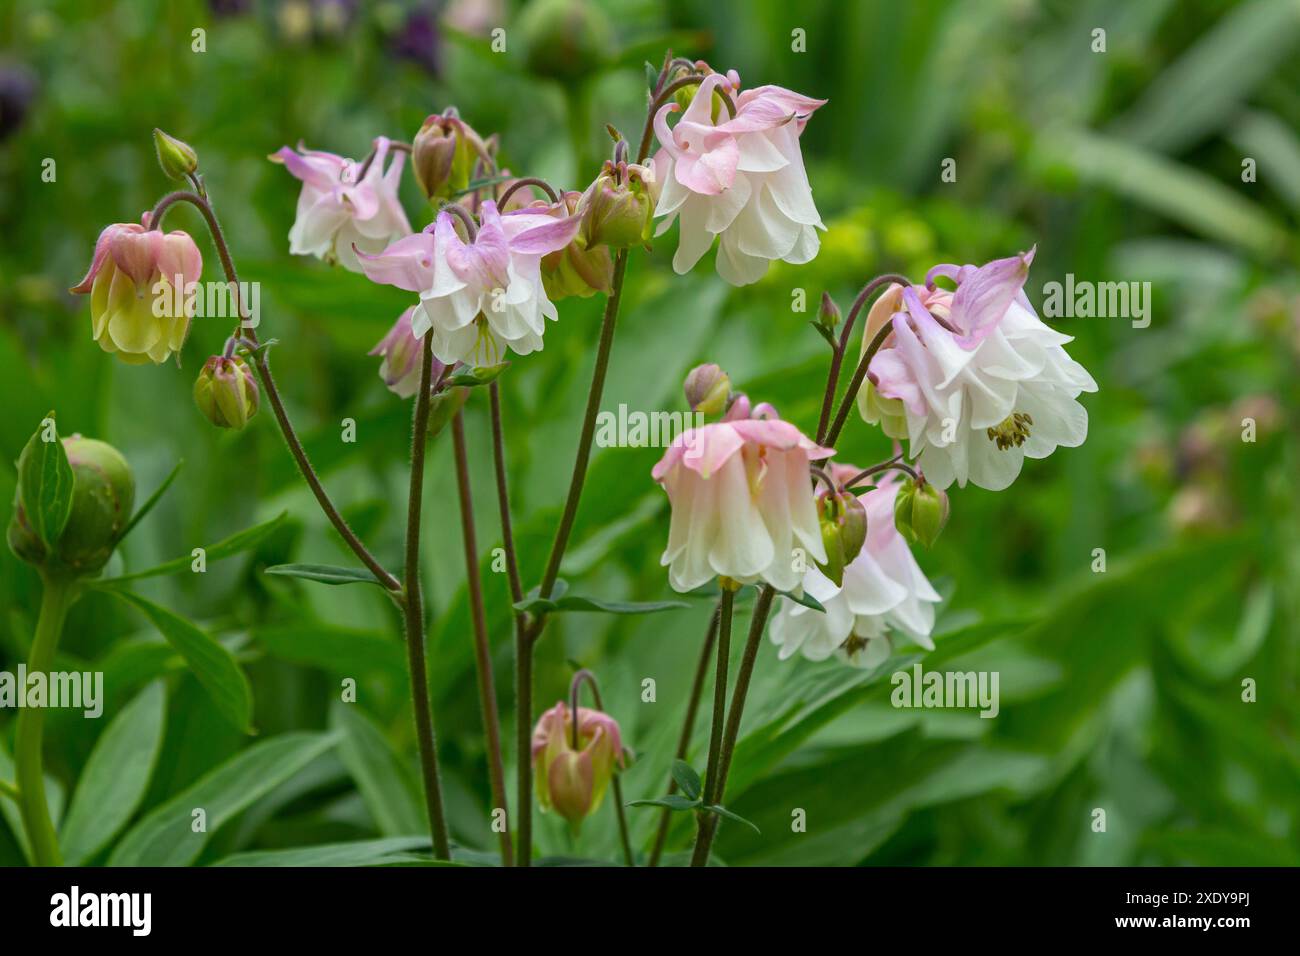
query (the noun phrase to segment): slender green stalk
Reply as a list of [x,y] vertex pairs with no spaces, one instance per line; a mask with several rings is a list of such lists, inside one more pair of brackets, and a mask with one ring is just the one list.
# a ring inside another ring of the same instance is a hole
[[[462,413],[458,411],[451,421],[468,591],[472,623],[478,688],[487,747],[489,779],[494,806],[508,815],[504,778],[499,715],[478,560],[478,551]],[[513,857],[509,826],[499,833],[503,866],[513,866]]]
[[442,860],[450,859],[450,848],[442,795],[427,678],[422,590],[419,561],[421,517],[425,459],[428,440],[432,370],[432,336],[426,335],[423,341],[421,376],[413,416],[411,464],[406,535],[404,582],[401,598],[414,714],[434,856]]
[[[517,858],[519,865],[528,866],[531,861],[531,722],[532,700],[532,657],[527,615],[514,611],[512,617],[515,634],[516,753],[517,769]],[[507,573],[512,602],[517,603],[524,598],[511,517],[507,468],[504,443],[504,427],[498,381],[489,384],[489,398],[494,466],[498,506]]]
[[[776,592],[770,585],[764,585],[757,600],[730,705],[720,753],[720,765],[715,796],[712,802],[722,805],[725,794],[726,783],[738,737],[743,711],[767,618]],[[700,827],[692,862],[693,866],[706,864],[718,823],[718,817],[710,814]]]
[[[688,700],[687,709],[674,758],[686,760],[708,669],[719,627],[720,603],[710,618],[710,623],[704,640]],[[661,812],[659,825],[648,862],[651,867],[657,866],[662,856],[673,818],[673,812],[665,807]],[[668,794],[677,792],[677,783],[673,778],[669,781]]]
[[[717,803],[721,782],[721,752],[730,650],[730,640],[735,592],[728,581],[723,581],[718,617],[717,658],[715,675],[713,707],[706,774],[702,791],[704,803],[711,805]],[[692,867],[706,866],[708,857],[708,846],[698,839],[691,863]],[[711,816],[702,812],[697,815],[700,835],[704,831]]]
[[[17,721],[14,760],[18,803],[33,862],[36,866],[60,866],[61,856],[57,836],[46,800],[43,771],[42,742],[45,707],[27,707],[20,709]],[[27,665],[27,673],[48,673],[51,669],[68,610],[76,597],[76,585],[72,579],[42,573],[43,589],[38,622]]]

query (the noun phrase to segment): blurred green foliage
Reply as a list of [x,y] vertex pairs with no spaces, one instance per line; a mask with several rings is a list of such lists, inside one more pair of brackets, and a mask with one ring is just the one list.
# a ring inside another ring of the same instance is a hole
[[[980,262],[1038,245],[1028,296],[1071,273],[1081,280],[1151,282],[1154,305],[1149,329],[1122,319],[1053,319],[1098,381],[1087,444],[1032,463],[1009,491],[953,490],[953,517],[937,545],[918,557],[946,597],[928,667],[1000,671],[1001,714],[893,709],[888,675],[913,659],[900,655],[873,673],[761,654],[727,801],[763,831],[724,825],[715,852],[729,864],[1300,864],[1297,624],[1300,619],[1300,245],[1300,9],[1294,1],[972,0],[893,2],[597,0],[614,41],[573,46],[593,61],[582,75],[549,80],[526,72],[556,61],[527,50],[517,2],[457,0],[436,11],[404,2],[56,1],[0,6],[4,133],[0,162],[0,452],[11,462],[51,406],[62,428],[109,440],[132,460],[143,498],[184,458],[182,477],[124,547],[119,570],[143,569],[287,510],[291,519],[254,552],[140,589],[219,636],[244,665],[254,688],[256,738],[231,726],[141,614],[96,593],[73,608],[59,665],[106,672],[105,719],[52,710],[45,735],[52,789],[69,795],[99,736],[159,676],[167,685],[165,730],[139,706],[128,725],[162,738],[140,812],[114,861],[212,862],[234,854],[366,839],[371,861],[396,861],[419,845],[421,812],[398,620],[391,604],[372,588],[329,588],[261,573],[283,561],[352,562],[298,478],[269,414],[238,435],[208,428],[189,398],[194,375],[227,334],[223,323],[197,322],[180,366],[125,367],[92,343],[85,301],[70,296],[104,224],[133,220],[169,188],[151,153],[155,125],[194,145],[244,279],[262,282],[263,335],[279,338],[272,363],[311,454],[348,519],[391,567],[400,555],[410,409],[384,390],[369,350],[408,302],[404,294],[286,252],[298,186],[265,155],[294,142],[359,157],[375,134],[409,139],[425,116],[452,103],[483,134],[497,132],[510,169],[582,189],[607,148],[606,121],[635,137],[644,112],[644,62],[673,51],[829,100],[806,128],[803,153],[829,231],[813,264],[776,267],[758,286],[732,291],[704,264],[686,278],[671,273],[672,235],[633,261],[604,408],[679,409],[681,377],[699,360],[719,361],[739,387],[811,430],[819,408],[828,355],[808,324],[823,288],[845,306],[863,280],[886,270],[920,276],[934,262]],[[562,616],[539,647],[537,712],[561,697],[576,663],[593,669],[637,759],[623,780],[627,800],[662,794],[709,609],[701,601],[691,610],[644,617]],[[424,546],[430,610],[430,676],[454,839],[468,849],[493,848],[449,443],[439,437],[431,454]],[[516,361],[503,380],[513,498],[526,581],[537,581],[570,471],[602,303],[567,299],[541,353]],[[592,597],[653,601],[670,595],[658,558],[668,530],[666,498],[648,477],[656,449],[597,449],[564,576]],[[498,543],[484,395],[466,410],[499,698],[513,723],[508,595],[487,551]],[[0,555],[0,670],[25,657],[38,605],[38,578],[7,551]],[[575,839],[550,815],[537,822],[541,855],[617,859],[613,816],[603,808]],[[174,845],[157,834],[196,787],[219,813],[207,840]],[[866,465],[890,454],[886,441],[854,417],[841,442],[841,456]],[[193,210],[176,209],[168,223],[198,236],[213,279],[218,261]],[[4,803],[0,863],[23,860],[11,804]],[[0,714],[0,777],[10,778],[13,716]],[[357,679],[362,715],[332,706],[346,677]],[[647,846],[658,812],[631,810],[636,845]],[[357,445],[339,441],[343,418],[356,419]],[[505,27],[506,52],[492,52],[488,30]],[[2,468],[0,498],[13,497],[14,470]],[[402,188],[408,211],[421,208],[409,176]],[[642,703],[643,679],[656,680],[657,702]],[[1107,810],[1107,832],[1093,832],[1094,807]],[[806,810],[807,833],[791,832],[794,810]],[[1257,422],[1256,442],[1241,441],[1244,417]],[[956,159],[956,182],[940,178],[944,159]],[[704,763],[702,719],[692,760]],[[684,817],[670,849],[688,845]]]

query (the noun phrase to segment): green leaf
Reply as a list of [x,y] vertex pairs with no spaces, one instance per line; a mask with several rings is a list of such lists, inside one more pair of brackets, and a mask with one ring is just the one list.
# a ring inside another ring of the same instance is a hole
[[488,384],[495,380],[511,363],[507,361],[495,365],[476,368],[465,366],[459,367],[446,378],[443,383],[443,388],[447,389],[455,387],[474,387]]
[[550,598],[544,599],[539,596],[537,588],[532,589],[526,597],[513,605],[516,611],[523,612],[543,611],[548,613],[563,612],[600,612],[618,614],[644,614],[689,607],[689,602],[677,600],[637,602],[608,601],[567,594],[568,584],[562,580],[557,580]]
[[59,834],[64,863],[73,866],[83,865],[106,846],[137,810],[145,795],[163,739],[166,711],[166,697],[162,681],[154,681],[145,687],[111,722],[98,739],[80,776],[64,823]]
[[625,805],[630,807],[649,806],[663,807],[673,811],[686,811],[695,809],[701,805],[701,801],[697,799],[692,799],[676,794],[671,794],[661,798],[646,799],[631,801]]
[[787,591],[777,591],[777,593],[800,605],[820,612],[825,613],[826,609],[820,602],[809,594],[805,592],[798,594]]
[[119,540],[126,537],[130,532],[155,506],[169,487],[173,483],[184,463],[183,460],[179,460],[165,479],[155,491],[136,512],[129,521],[119,537]]
[[755,833],[761,833],[758,827],[750,821],[740,816],[720,805],[712,805],[704,804],[699,808],[705,812],[712,813],[723,818],[744,824],[754,830]]
[[[288,516],[288,512],[282,512],[275,518],[237,533],[204,549],[206,561],[220,560],[254,548],[280,528]],[[185,555],[151,568],[111,578],[88,582],[95,588],[115,588],[127,582],[190,570],[194,559],[192,555]]]
[[71,514],[74,480],[74,476],[54,422],[55,413],[51,411],[28,441],[18,460],[19,482],[23,509],[32,528],[47,548],[52,549],[64,529]]
[[335,701],[331,710],[331,728],[340,732],[339,756],[353,779],[380,832],[389,837],[416,835],[427,829],[427,819],[408,767],[372,720],[355,705]]
[[[149,814],[127,833],[110,857],[110,866],[181,866],[194,864],[212,835],[238,814],[288,780],[337,743],[337,734],[296,732],[281,735],[258,743],[243,751]],[[195,812],[203,810],[206,825],[201,832],[194,832]]]
[[356,583],[365,583],[383,587],[382,583],[367,569],[315,564],[295,563],[271,566],[265,569],[265,573],[280,576],[295,577],[330,585],[340,585]]
[[[428,850],[430,843],[428,835],[354,841],[278,850],[253,851],[234,854],[212,864],[218,867],[353,867],[382,865],[401,861],[405,853],[416,850]],[[447,861],[429,861],[448,866],[465,865]]]
[[671,770],[672,776],[684,794],[692,801],[699,799],[702,791],[702,782],[696,771],[685,761],[678,759],[673,762]]
[[144,613],[163,636],[184,659],[219,710],[235,727],[246,733],[252,733],[252,692],[248,681],[229,650],[191,623],[168,610],[131,592],[116,591],[117,596],[134,605]]

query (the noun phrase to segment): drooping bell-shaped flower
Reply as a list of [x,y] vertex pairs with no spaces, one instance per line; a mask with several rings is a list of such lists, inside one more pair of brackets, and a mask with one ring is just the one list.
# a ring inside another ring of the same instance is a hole
[[522,355],[542,349],[545,319],[557,320],[558,312],[546,294],[541,277],[541,258],[572,243],[580,224],[577,217],[558,218],[530,208],[501,215],[493,201],[484,201],[480,211],[481,222],[473,243],[460,238],[451,214],[443,211],[426,230],[400,240],[377,255],[361,255],[365,274],[374,281],[419,293],[421,302],[410,323],[416,338],[431,332],[434,355],[447,365],[458,361],[477,366],[500,364],[507,349]]
[[826,560],[811,481],[810,462],[834,454],[805,437],[794,424],[780,420],[770,405],[760,404],[752,409],[744,395],[736,397],[723,420],[680,434],[651,473],[668,494],[672,508],[669,541],[660,563],[668,567],[670,584],[678,591],[689,591],[721,575],[745,584],[762,580],[783,591],[799,586],[804,565]]
[[269,158],[285,165],[289,172],[303,183],[295,221],[289,233],[291,254],[315,256],[355,272],[362,272],[354,248],[369,253],[378,252],[397,239],[410,233],[411,228],[398,198],[398,191],[405,155],[398,150],[385,171],[385,163],[392,151],[389,139],[380,137],[375,140],[373,157],[361,177],[362,166],[349,159],[327,152],[283,147]]
[[620,730],[616,720],[600,711],[579,706],[577,713],[577,739],[575,747],[572,711],[564,702],[558,702],[554,707],[543,713],[533,732],[531,750],[537,796],[542,810],[553,810],[576,827],[599,806],[616,768],[625,764]]
[[[873,359],[868,374],[870,385],[859,393],[859,407],[868,423],[880,423],[888,435],[909,441],[909,457],[917,461],[929,482],[939,489],[970,482],[993,491],[1006,488],[1017,478],[1025,458],[1044,458],[1059,446],[1076,447],[1086,439],[1088,415],[1076,396],[1097,390],[1095,380],[1061,347],[1073,339],[1049,328],[1038,317],[1022,291],[1034,251],[979,266],[940,265],[929,271],[926,286],[892,287],[882,298],[896,309],[888,317],[892,330]],[[957,283],[955,293],[934,286],[934,276],[944,276]],[[872,313],[863,345],[872,338]]]
[[[844,567],[842,584],[837,586],[818,568],[809,569],[803,580],[803,590],[823,605],[824,613],[781,597],[772,623],[769,638],[780,647],[779,658],[785,660],[798,653],[816,662],[834,656],[856,667],[873,667],[889,658],[895,638],[902,636],[925,648],[934,649],[931,635],[938,595],[920,569],[894,523],[894,504],[899,485],[891,474],[861,497],[867,528],[866,540],[856,557]],[[834,465],[830,471],[837,481],[845,480],[858,470],[846,465]]]
[[[403,398],[410,398],[418,391],[421,368],[421,343],[412,330],[412,318],[420,306],[411,306],[402,313],[387,334],[368,354],[382,357],[378,373],[390,391]],[[435,359],[431,369],[431,381],[436,382],[444,367],[442,363]]]
[[89,270],[81,282],[69,291],[91,295],[92,336],[105,352],[115,353],[128,364],[161,363],[183,346],[195,305],[192,284],[201,276],[202,258],[197,246],[188,234],[179,230],[164,234],[158,230],[147,230],[144,224],[111,224],[99,235]]
[[[720,236],[717,272],[732,285],[747,285],[763,277],[773,259],[802,264],[816,257],[820,244],[816,230],[825,228],[814,204],[798,141],[810,115],[825,102],[770,85],[741,91],[738,77],[733,70],[725,76],[713,72],[704,79],[677,124],[670,128],[666,117],[681,108],[675,101],[660,107],[654,122],[661,148],[654,158],[655,177],[661,188],[655,217],[665,217],[656,234],[662,234],[678,219],[681,225],[679,244],[672,264],[678,273],[688,272]],[[736,115],[714,109],[714,93],[723,88],[734,98]]]

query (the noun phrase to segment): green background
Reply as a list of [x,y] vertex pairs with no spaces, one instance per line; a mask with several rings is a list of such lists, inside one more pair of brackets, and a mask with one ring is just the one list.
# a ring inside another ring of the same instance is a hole
[[[826,378],[827,348],[791,303],[830,291],[844,308],[863,281],[886,270],[919,277],[935,262],[978,263],[1038,245],[1026,292],[1039,304],[1047,281],[1150,281],[1153,321],[1143,330],[1122,318],[1051,319],[1098,382],[1086,445],[1028,463],[1010,490],[952,489],[952,519],[937,545],[917,557],[945,597],[928,666],[1000,672],[1001,715],[891,708],[889,674],[914,659],[905,652],[874,673],[761,654],[726,802],[763,831],[724,825],[714,849],[729,864],[1290,864],[1300,863],[1300,707],[1296,701],[1300,534],[1297,510],[1300,319],[1296,224],[1300,209],[1300,3],[1145,0],[907,2],[597,2],[609,31],[586,34],[543,10],[531,35],[519,3],[456,3],[431,37],[436,66],[393,56],[417,8],[399,3],[212,4],[50,2],[0,6],[0,74],[36,80],[26,119],[0,147],[0,454],[11,463],[50,407],[61,428],[112,441],[134,464],[141,500],[184,458],[182,477],[120,551],[121,569],[142,569],[287,511],[290,519],[255,551],[138,589],[196,622],[237,653],[254,687],[256,738],[231,727],[141,614],[107,595],[90,595],[72,610],[59,666],[106,672],[105,719],[52,710],[45,740],[53,790],[68,794],[108,723],[156,676],[167,684],[165,734],[132,821],[142,820],[239,752],[287,733],[329,730],[335,737],[291,737],[210,802],[230,808],[178,861],[210,862],[243,852],[421,833],[413,735],[396,610],[376,589],[323,587],[261,573],[281,562],[353,563],[310,499],[266,411],[238,435],[209,428],[189,396],[202,359],[222,346],[226,322],[196,321],[180,366],[125,367],[91,341],[86,299],[70,296],[104,224],[134,220],[170,187],[151,155],[155,125],[194,145],[242,276],[261,283],[262,336],[279,338],[271,363],[310,453],[347,517],[390,567],[400,562],[410,407],[384,389],[368,351],[410,300],[408,295],[287,252],[299,184],[265,156],[288,143],[361,157],[375,134],[410,140],[426,115],[453,103],[481,134],[500,133],[502,161],[514,171],[582,189],[608,148],[607,121],[635,138],[644,116],[645,62],[674,51],[830,101],[808,124],[802,147],[827,232],[813,264],[775,267],[757,286],[731,290],[703,263],[685,278],[672,274],[673,234],[633,257],[604,408],[680,410],[682,375],[698,361],[718,361],[745,392],[812,431]],[[646,617],[558,616],[538,650],[537,711],[558,700],[575,665],[592,668],[637,760],[623,778],[627,799],[661,795],[710,605]],[[430,677],[454,840],[470,851],[494,849],[450,451],[445,433],[431,447],[425,527]],[[536,582],[568,479],[599,326],[600,298],[563,301],[541,352],[516,361],[502,380],[516,524],[528,586]],[[649,476],[656,449],[598,448],[563,575],[577,592],[607,599],[654,600],[672,596],[658,559],[668,532],[667,499]],[[506,580],[486,566],[498,538],[483,394],[466,411],[499,699],[509,742],[514,719]],[[0,556],[0,669],[14,670],[33,634],[40,582],[6,550]],[[552,815],[535,821],[541,856],[617,860],[612,811],[604,805],[574,840]],[[889,455],[888,442],[854,415],[839,445],[843,459],[866,465]],[[200,240],[207,279],[219,278],[217,258],[195,212],[178,207],[167,220]],[[562,41],[575,82],[530,73]],[[633,839],[646,847],[659,811],[632,809]],[[4,803],[0,863],[23,861]],[[331,710],[345,676],[359,681],[360,709]],[[416,229],[430,219],[409,176],[402,195]],[[136,861],[161,862],[175,848],[135,837]],[[13,713],[0,715],[0,777],[12,748]],[[0,467],[0,500],[11,501],[16,472]],[[506,52],[489,49],[489,27],[505,27]],[[356,420],[356,444],[341,442],[343,419]],[[943,159],[956,159],[956,182],[940,180]],[[1241,441],[1245,416],[1257,421],[1257,441]],[[794,810],[806,810],[807,833],[792,832]],[[206,52],[192,52],[193,29],[205,29]],[[685,817],[669,849],[689,846]],[[692,759],[702,769],[703,720]]]

